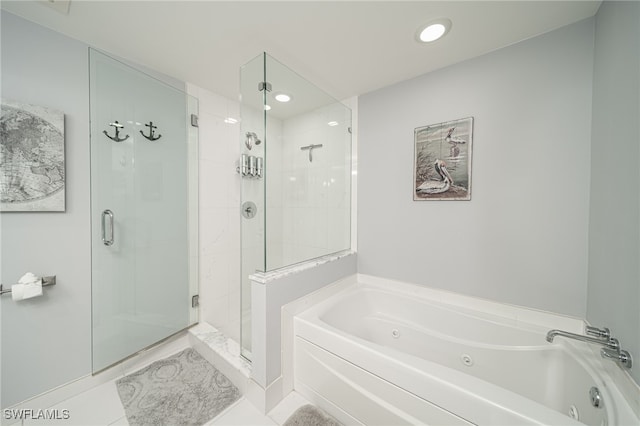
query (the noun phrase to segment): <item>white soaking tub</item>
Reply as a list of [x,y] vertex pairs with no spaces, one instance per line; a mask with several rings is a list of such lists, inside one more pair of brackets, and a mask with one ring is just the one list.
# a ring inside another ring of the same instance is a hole
[[[637,415],[613,379],[605,370],[605,361],[587,343],[569,342],[558,336],[552,345],[545,340],[546,332],[553,327],[580,333],[585,324],[578,320],[371,277],[359,276],[362,282],[356,283],[294,317],[294,388],[305,397],[323,408],[345,423],[375,425],[426,424],[530,425],[640,425]],[[591,404],[590,389],[596,387],[602,400],[598,408]]]

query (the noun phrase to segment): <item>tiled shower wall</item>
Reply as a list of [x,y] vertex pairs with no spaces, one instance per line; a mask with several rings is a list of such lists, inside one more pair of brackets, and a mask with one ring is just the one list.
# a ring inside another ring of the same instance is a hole
[[[283,124],[282,151],[276,178],[277,184],[270,183],[268,192],[275,195],[272,206],[274,222],[279,226],[279,237],[268,239],[268,249],[272,255],[267,257],[269,269],[292,264],[350,248],[350,189],[351,171],[350,167],[351,139],[347,129],[352,126],[343,104],[334,104],[285,120]],[[308,151],[301,151],[300,147],[311,144],[323,144],[321,148],[313,149],[313,161],[309,161]],[[327,125],[330,120],[338,124],[334,126]],[[270,160],[271,171],[275,170]]]
[[[241,180],[236,171],[237,162],[241,152],[240,129],[240,111],[239,102],[228,99],[192,84],[187,84],[187,92],[199,100],[199,250],[200,322],[209,323],[234,340],[240,342],[241,312],[241,220],[239,210],[241,195]],[[271,215],[283,215],[282,202],[287,200],[291,203],[294,197],[281,186],[282,179],[271,180],[269,207]],[[282,229],[295,225],[284,221],[271,221],[269,231],[276,244],[269,247],[272,256],[281,256],[283,247],[277,247],[278,235],[288,232],[297,232],[293,229]],[[271,148],[282,143],[282,130],[276,119],[271,119],[269,127]],[[270,160],[271,171],[282,168],[282,160],[272,148]],[[345,103],[353,108],[357,105],[357,98],[352,98]],[[352,223],[352,247],[355,247],[355,223]],[[318,152],[315,165],[321,165],[322,153]],[[353,216],[355,216],[355,186],[351,195],[354,205]],[[352,155],[355,155],[356,138],[354,133]],[[259,202],[260,197],[248,195],[249,200],[254,198]],[[356,128],[356,117],[354,113],[352,125]],[[229,123],[229,118],[236,119],[237,123]],[[263,144],[257,154],[263,155]],[[250,341],[249,329],[245,338]],[[348,234],[348,224],[342,224],[345,228]]]
[[[187,84],[187,92],[199,99],[199,248],[200,322],[206,322],[214,326],[230,338],[240,342],[240,222],[239,211],[240,195],[240,177],[236,172],[237,160],[240,154],[238,137],[239,133],[239,106],[238,102],[223,97],[191,84]],[[229,123],[229,117],[238,120],[236,123]]]

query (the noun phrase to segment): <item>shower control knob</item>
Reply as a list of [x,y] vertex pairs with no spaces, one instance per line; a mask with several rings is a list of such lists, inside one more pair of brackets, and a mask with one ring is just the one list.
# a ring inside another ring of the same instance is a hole
[[254,217],[256,215],[257,211],[257,207],[255,203],[250,201],[249,201],[242,203],[242,214],[244,218],[250,219]]

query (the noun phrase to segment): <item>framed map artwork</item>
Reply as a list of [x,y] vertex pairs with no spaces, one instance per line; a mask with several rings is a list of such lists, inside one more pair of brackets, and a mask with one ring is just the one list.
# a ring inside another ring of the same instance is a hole
[[1,100],[0,113],[0,211],[4,212],[65,211],[65,164],[64,141],[64,113],[50,108],[13,101]]

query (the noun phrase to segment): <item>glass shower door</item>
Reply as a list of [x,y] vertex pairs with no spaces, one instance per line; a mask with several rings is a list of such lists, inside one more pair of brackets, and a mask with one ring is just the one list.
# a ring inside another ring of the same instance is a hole
[[90,51],[91,85],[91,175],[92,213],[92,308],[93,372],[101,370],[189,326],[194,318],[190,299],[193,292],[189,283],[189,203],[187,98],[184,93],[106,56],[96,51]]

